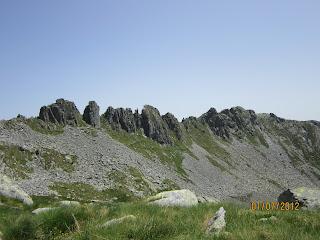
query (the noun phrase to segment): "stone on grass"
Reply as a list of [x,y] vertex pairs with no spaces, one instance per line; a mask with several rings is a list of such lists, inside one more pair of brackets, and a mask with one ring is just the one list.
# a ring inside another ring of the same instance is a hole
[[120,218],[110,220],[105,223],[101,225],[101,227],[106,228],[111,226],[114,225],[123,223],[125,221],[135,221],[136,219],[136,217],[132,215],[128,215]]
[[225,214],[226,212],[224,208],[222,207],[220,207],[220,208],[215,214],[208,222],[206,232],[208,234],[214,233],[212,234],[218,234],[224,229],[226,225],[225,218]]
[[80,203],[77,201],[60,201],[59,204],[61,206],[67,206],[65,207],[70,206],[80,206]]
[[45,208],[40,208],[36,209],[33,211],[31,212],[36,215],[50,211],[58,209],[55,207],[47,207]]
[[279,220],[276,218],[278,217],[272,216],[268,218],[261,218],[257,221],[260,222],[275,221]]
[[181,189],[183,190],[179,190],[167,191],[159,193],[154,196],[149,198],[148,201],[153,204],[155,204],[161,206],[173,206],[186,207],[190,207],[198,204],[198,200],[195,194],[189,190],[187,189]]
[[21,201],[26,205],[33,205],[33,202],[30,196],[16,185],[6,176],[1,174],[0,177],[0,196],[3,196],[9,198],[16,199]]

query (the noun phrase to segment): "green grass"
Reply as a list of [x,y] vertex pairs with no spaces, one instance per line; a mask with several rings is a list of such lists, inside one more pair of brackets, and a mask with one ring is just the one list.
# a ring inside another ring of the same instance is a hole
[[48,170],[53,169],[60,168],[65,171],[70,173],[74,171],[75,170],[75,166],[77,162],[77,157],[74,155],[61,154],[61,153],[54,150],[53,149],[43,148],[41,151],[40,156],[41,156],[43,160],[42,162],[44,169]]
[[152,159],[157,158],[161,161],[170,165],[173,165],[178,173],[185,177],[187,177],[186,173],[182,167],[183,155],[184,151],[190,153],[190,150],[182,143],[176,141],[174,145],[170,145],[164,146],[151,139],[146,137],[140,132],[130,134],[122,130],[112,130],[110,126],[106,123],[102,122],[102,126],[106,129],[108,134],[114,139],[124,144],[131,149],[141,154],[145,157],[152,160]]
[[[198,123],[196,126],[192,125],[189,126],[187,130],[190,139],[197,144],[206,150],[211,155],[225,159],[229,157],[230,155],[227,151],[216,142],[218,140],[213,138],[213,136],[210,132],[210,131],[206,125]],[[223,142],[223,140],[219,140],[219,141]]]
[[49,188],[55,191],[64,198],[72,200],[79,200],[85,202],[91,202],[91,200],[107,201],[116,197],[118,202],[123,202],[131,201],[137,199],[133,195],[128,189],[126,185],[117,185],[116,189],[112,188],[100,191],[88,184],[82,183],[70,183],[56,182]]
[[23,178],[21,179],[27,178],[29,174],[33,172],[32,168],[28,167],[27,164],[28,161],[32,161],[32,153],[29,151],[25,149],[20,148],[19,146],[13,145],[5,145],[0,142],[0,154],[2,151],[2,155],[3,161],[6,165],[9,168],[13,171],[16,178]]
[[173,181],[169,179],[164,179],[162,182],[162,187],[163,185],[162,191],[178,190],[181,188]]
[[58,124],[48,123],[36,118],[31,118],[27,119],[21,120],[33,130],[40,133],[47,135],[58,135],[63,133],[64,132],[64,128],[63,126]]
[[[192,208],[160,207],[137,202],[138,203],[125,203],[90,205],[84,205],[80,207],[63,208],[38,215],[31,215],[28,210],[14,211],[8,211],[0,206],[0,217],[3,212],[8,217],[0,223],[1,230],[4,234],[4,240],[54,239],[61,240],[81,240],[88,239],[97,240],[101,239],[116,240],[201,240],[223,239],[228,240],[269,240],[288,239],[293,240],[310,239],[319,239],[320,231],[320,211],[255,211],[249,210],[249,206],[240,206],[228,203],[212,204],[200,204]],[[211,218],[221,205],[226,209],[226,229],[228,233],[215,236],[205,234],[206,224],[209,218]],[[111,219],[122,217],[128,215],[136,215],[136,220],[126,221],[121,224],[114,225],[107,228],[101,228],[100,225]],[[259,222],[258,219],[276,215],[277,221]]]
[[135,168],[130,166],[129,168],[129,172],[130,174],[133,178],[133,184],[136,190],[141,191],[143,192],[145,196],[150,195],[153,193],[154,193],[150,187],[148,182],[147,181],[144,176],[139,169]]

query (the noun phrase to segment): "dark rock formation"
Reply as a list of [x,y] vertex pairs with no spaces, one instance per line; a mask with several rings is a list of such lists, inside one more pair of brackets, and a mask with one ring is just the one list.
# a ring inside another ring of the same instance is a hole
[[146,105],[142,111],[141,116],[141,124],[143,129],[146,136],[151,138],[161,144],[172,144],[172,142],[169,135],[169,130],[167,125],[162,119],[158,110],[152,106]]
[[170,113],[168,113],[164,115],[163,114],[162,118],[165,122],[170,130],[174,132],[178,140],[181,140],[183,136],[183,132],[179,122],[177,118],[172,114]]
[[40,111],[39,116],[40,119],[46,122],[51,122],[56,124],[69,125],[74,126],[78,125],[80,120],[81,120],[81,116],[78,110],[73,102],[62,99],[58,99],[55,103],[48,106],[45,106],[41,107]]
[[219,114],[213,107],[206,113],[201,116],[200,119],[207,123],[212,131],[217,135],[221,137],[228,138],[231,136],[231,133],[237,133],[245,131],[249,133],[254,133],[254,126],[258,124],[257,121],[257,117],[254,111],[250,110],[246,110],[240,107],[234,107],[234,108],[222,110]]
[[128,132],[129,133],[131,133],[136,131],[136,119],[130,108],[125,109],[123,108],[119,108],[115,109],[111,107],[108,107],[107,111],[105,112],[104,116],[113,129],[116,130],[122,129]]
[[281,202],[298,203],[297,206],[300,207],[304,207],[312,209],[313,208],[319,208],[320,206],[320,189],[314,189],[305,187],[302,187],[294,189],[289,189],[281,193],[278,198],[278,202]]
[[88,105],[86,107],[83,114],[83,120],[88,124],[96,128],[99,128],[100,126],[100,117],[99,113],[100,109],[96,102],[94,101],[90,101]]
[[270,115],[268,115],[278,123],[286,122],[284,121],[286,120],[277,116],[273,113],[270,113]]

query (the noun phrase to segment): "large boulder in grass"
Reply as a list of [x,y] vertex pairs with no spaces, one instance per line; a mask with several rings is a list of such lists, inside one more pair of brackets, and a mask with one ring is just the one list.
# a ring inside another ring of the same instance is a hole
[[80,113],[77,108],[73,102],[62,99],[59,99],[55,101],[57,102],[50,105],[41,107],[39,115],[39,119],[40,119],[46,122],[51,122],[57,124],[76,126],[80,123],[81,119],[81,117]]
[[5,197],[18,200],[22,202],[26,205],[33,205],[33,201],[30,196],[11,181],[7,176],[0,174],[0,195]]
[[161,206],[172,206],[185,207],[189,207],[194,206],[198,204],[198,200],[196,195],[191,191],[187,189],[182,189],[184,190],[179,190],[167,191],[159,193],[154,196],[149,198],[148,200],[151,204],[155,204]]
[[278,202],[291,202],[289,203],[295,202],[299,202],[301,207],[305,207],[310,209],[315,208],[320,208],[320,189],[309,188],[305,187],[302,187],[294,189],[289,189],[280,194],[278,198]]

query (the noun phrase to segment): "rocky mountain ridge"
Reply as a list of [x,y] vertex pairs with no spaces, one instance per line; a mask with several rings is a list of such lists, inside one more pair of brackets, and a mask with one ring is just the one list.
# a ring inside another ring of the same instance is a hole
[[0,122],[0,171],[15,179],[17,184],[28,193],[37,195],[56,194],[66,194],[71,198],[73,194],[63,189],[78,186],[71,190],[77,194],[82,194],[79,189],[90,189],[99,197],[104,190],[108,198],[120,192],[127,196],[142,196],[165,189],[189,188],[201,196],[222,199],[236,199],[246,201],[253,198],[274,198],[283,190],[290,187],[310,186],[319,187],[320,183],[320,123],[316,121],[306,121],[302,122],[282,119],[273,114],[257,114],[252,110],[246,110],[240,107],[235,107],[218,112],[213,108],[199,117],[189,117],[179,122],[172,113],[162,114],[154,107],[147,105],[141,111],[122,108],[109,108],[100,116],[98,104],[91,100],[81,115],[74,103],[63,99],[58,99],[55,103],[41,108],[38,118],[25,119],[22,115],[12,120]]

